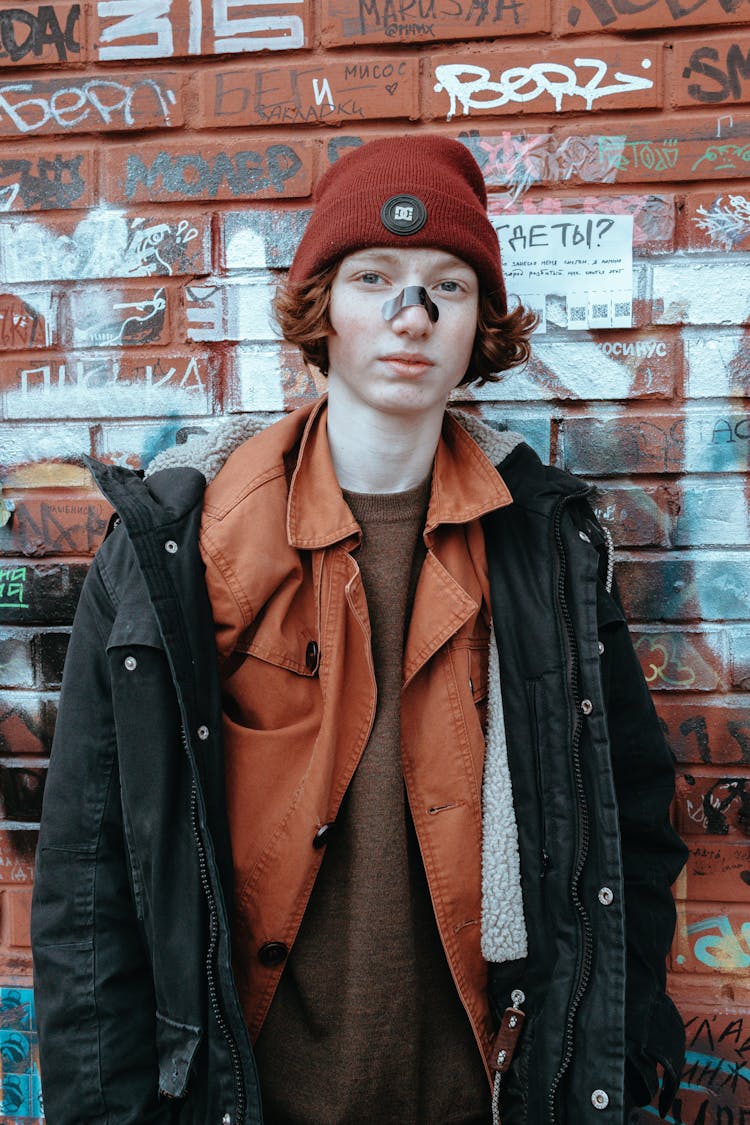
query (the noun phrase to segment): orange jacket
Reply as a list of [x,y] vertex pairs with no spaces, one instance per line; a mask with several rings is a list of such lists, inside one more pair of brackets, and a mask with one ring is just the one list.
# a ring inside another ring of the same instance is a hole
[[[251,1037],[258,1035],[299,926],[322,859],[324,840],[368,740],[376,705],[367,604],[354,551],[361,533],[342,495],[332,465],[326,431],[326,399],[321,399],[240,445],[207,489],[200,532],[222,672],[227,795],[235,874],[234,938],[237,982]],[[486,966],[480,951],[481,861],[481,790],[484,753],[482,705],[487,693],[487,652],[490,622],[489,593],[481,515],[511,502],[510,494],[492,464],[456,420],[447,414],[436,454],[424,537],[427,553],[419,579],[404,653],[401,751],[404,778],[440,934],[456,985],[485,1058],[493,1035],[487,999]]]

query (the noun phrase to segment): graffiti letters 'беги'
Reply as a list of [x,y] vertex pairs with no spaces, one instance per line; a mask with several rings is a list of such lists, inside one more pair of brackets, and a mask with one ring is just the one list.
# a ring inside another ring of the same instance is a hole
[[[527,103],[547,93],[552,99],[558,112],[563,108],[563,99],[583,99],[586,110],[590,110],[596,101],[607,96],[649,89],[653,88],[653,81],[643,76],[625,74],[619,71],[614,74],[615,81],[602,85],[608,74],[608,64],[600,59],[590,58],[576,58],[573,66],[549,62],[509,68],[501,73],[497,81],[491,80],[490,71],[484,67],[465,64],[442,64],[435,67],[436,82],[434,89],[436,93],[446,92],[451,102],[445,119],[450,120],[456,113],[460,104],[462,114],[467,115],[473,110],[487,110],[500,108],[510,103]],[[583,85],[580,81],[579,70],[594,72]],[[652,60],[646,57],[641,64],[646,71],[652,67]]]

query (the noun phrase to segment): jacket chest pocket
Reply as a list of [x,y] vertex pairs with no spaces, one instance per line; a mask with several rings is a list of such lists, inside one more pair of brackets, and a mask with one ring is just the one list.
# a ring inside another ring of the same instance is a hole
[[247,729],[266,732],[279,731],[303,724],[319,711],[321,696],[319,674],[321,656],[318,643],[311,631],[302,630],[292,643],[277,635],[267,636],[267,631],[260,630],[250,639],[242,640],[221,666],[223,709],[230,722]]

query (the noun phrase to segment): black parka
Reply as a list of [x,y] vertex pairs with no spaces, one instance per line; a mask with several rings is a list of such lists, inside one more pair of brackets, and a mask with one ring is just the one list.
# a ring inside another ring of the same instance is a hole
[[[45,1109],[49,1125],[257,1125],[262,1119],[256,1070],[231,971],[232,863],[224,794],[220,690],[211,613],[197,540],[205,480],[194,468],[167,469],[146,480],[117,467],[92,466],[121,523],[100,549],[85,583],[69,649],[45,799],[32,913],[32,935]],[[681,1020],[665,993],[665,962],[675,926],[670,886],[684,862],[685,849],[668,822],[674,769],[608,575],[605,540],[579,480],[542,464],[527,445],[519,445],[499,467],[515,502],[484,518],[494,623],[500,656],[502,695],[519,840],[528,957],[490,968],[490,1004],[498,1019],[515,994],[527,1018],[513,1065],[502,1086],[503,1125],[623,1125],[625,1106],[649,1101],[656,1089],[656,1061],[665,1067],[661,1111],[666,1112],[679,1079],[684,1043]]]

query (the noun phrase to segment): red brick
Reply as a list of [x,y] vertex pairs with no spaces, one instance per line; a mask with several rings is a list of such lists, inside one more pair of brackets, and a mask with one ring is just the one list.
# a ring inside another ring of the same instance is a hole
[[611,530],[616,548],[632,546],[669,546],[671,542],[673,521],[677,502],[671,490],[661,486],[624,487],[608,484],[601,488],[594,505],[598,517]]
[[18,889],[4,892],[3,897],[3,905],[8,914],[8,940],[12,947],[30,948],[30,927],[31,891]]
[[[573,126],[556,132],[513,133],[509,131],[499,134],[473,128],[458,135],[478,161],[489,188],[512,189],[513,198],[532,188],[552,185],[657,183],[746,177],[750,150],[750,115],[738,113],[729,114],[718,124],[716,115],[709,117],[693,113],[685,116],[672,115],[657,122],[644,122],[630,118],[597,123],[597,132],[593,132],[590,124]],[[344,146],[359,143],[359,138],[333,139],[333,159]]]
[[201,199],[259,199],[305,197],[311,193],[313,144],[306,141],[263,141],[251,135],[228,139],[223,143],[203,141],[199,138],[176,145],[145,144],[128,151],[122,148],[105,150],[102,159],[103,171],[102,196],[110,202],[154,201],[159,202]]
[[[217,388],[216,376],[222,357],[200,350],[141,348],[128,353],[109,351],[21,357],[0,361],[0,402],[6,418],[99,418],[160,415],[174,416],[211,413]],[[37,459],[49,453],[39,445],[30,448],[25,434],[19,434],[18,439],[19,450],[11,464],[20,462],[27,456]],[[88,451],[88,445],[74,431],[64,448],[77,454]],[[61,448],[66,436],[64,432],[52,445],[52,449]]]
[[747,840],[750,830],[750,777],[746,771],[732,772],[709,770],[704,767],[678,775],[675,802],[675,825],[682,836],[711,837],[721,837],[730,840]]
[[747,103],[750,99],[750,28],[738,28],[734,33],[723,36],[711,36],[707,43],[705,37],[676,40],[674,48],[674,80],[671,85],[672,98],[677,106],[723,106],[729,108],[739,102]]
[[640,0],[636,3],[630,3],[626,0],[567,0],[561,7],[561,32],[571,34],[594,31],[617,33],[628,31],[640,32],[660,28],[672,31],[682,27],[720,25],[748,22],[748,14],[743,5],[722,0]]
[[285,4],[277,0],[248,4],[243,0],[222,0],[212,4],[194,5],[185,0],[171,0],[154,14],[135,11],[129,4],[130,16],[108,14],[101,18],[98,3],[93,4],[95,44],[100,61],[127,59],[142,60],[204,54],[245,53],[272,50],[293,50],[308,45],[310,21],[310,0]]
[[684,630],[660,631],[633,630],[633,642],[647,682],[652,691],[713,691],[725,685],[726,679],[726,665],[725,646],[722,635],[718,632],[701,632]]
[[0,883],[11,886],[26,885],[30,886],[33,880],[37,832],[29,830],[0,830]]
[[43,65],[45,69],[63,64],[69,65],[81,62],[85,56],[82,47],[83,40],[82,27],[84,14],[81,10],[81,3],[42,3],[26,2],[12,7],[0,13],[0,67],[10,67]]
[[11,292],[0,292],[0,351],[16,351],[34,348],[44,348],[58,342],[57,319],[57,300],[53,301],[49,293]]
[[35,490],[18,495],[15,500],[15,510],[11,522],[0,530],[0,555],[19,555],[39,557],[47,555],[92,555],[103,539],[112,509],[100,494],[82,494]]
[[546,0],[500,0],[489,5],[477,3],[473,0],[453,0],[450,6],[442,5],[433,0],[326,0],[322,13],[322,41],[325,46],[347,46],[386,43],[391,45],[442,40],[502,37],[550,30],[549,4]]
[[370,57],[349,62],[311,60],[304,65],[237,67],[208,71],[200,77],[200,123],[202,127],[223,127],[253,125],[339,124],[368,119],[417,118],[419,114],[418,59],[399,56]]
[[723,472],[746,472],[750,436],[750,417],[741,411],[728,407],[674,414],[633,414],[632,408],[610,417],[565,418],[563,425],[561,446],[564,466],[578,472],[589,474],[618,475],[630,473]]
[[[745,974],[750,963],[750,948],[746,937],[750,931],[750,910],[747,905],[727,905],[721,900],[716,889],[717,903],[710,900],[680,908],[673,966],[674,972],[715,972]],[[721,854],[721,849],[717,848],[698,848],[698,852],[709,852],[712,856]],[[700,862],[707,862],[704,856]]]
[[4,212],[22,212],[92,206],[94,199],[93,153],[88,149],[46,148],[41,150],[35,145],[33,151],[24,150],[17,154],[6,153],[0,160],[0,204]]
[[70,340],[73,347],[88,348],[152,347],[169,343],[172,337],[171,316],[177,297],[176,292],[164,285],[158,284],[133,286],[129,284],[116,289],[100,286],[93,289],[76,288],[68,297],[69,305]]
[[750,908],[748,890],[750,883],[750,854],[747,841],[721,843],[708,838],[692,846],[685,870],[675,885],[675,897],[688,902],[745,903],[746,920],[750,920]]
[[665,252],[675,249],[675,197],[671,194],[613,194],[598,193],[581,196],[539,195],[526,194],[517,200],[510,201],[494,196],[490,197],[488,211],[491,216],[515,214],[575,214],[632,215],[634,220],[633,231],[633,248],[641,252]]
[[[683,973],[681,987],[675,992],[676,982],[672,983],[670,991],[676,1001],[686,1029],[687,1049],[680,1090],[666,1120],[702,1125],[747,1125],[750,1120],[750,1092],[747,1075],[747,1056],[750,1031],[746,993],[737,978],[724,975],[699,978],[700,992],[690,986],[690,978]],[[642,1113],[637,1116],[640,1123],[659,1121],[654,1117]],[[712,971],[701,963],[701,972]]]
[[[508,46],[500,54],[495,50],[454,49],[443,54],[435,53],[428,58],[428,83],[425,95],[425,113],[448,120],[492,116],[584,111],[588,109],[627,110],[658,107],[661,103],[663,45],[659,43],[644,41],[638,44],[587,44],[583,59],[579,47],[520,49]],[[604,93],[613,85],[615,92]]]
[[731,190],[719,194],[715,191],[688,194],[683,214],[684,244],[688,250],[750,251],[750,190]]
[[122,73],[103,76],[73,75],[65,79],[49,79],[31,78],[26,82],[0,85],[0,136],[15,137],[57,133],[64,135],[80,132],[101,132],[176,127],[182,125],[181,87],[185,77],[172,72],[151,71],[147,73]]
[[699,699],[658,694],[655,698],[656,707],[671,749],[679,762],[687,765],[708,764],[720,766],[738,765],[750,767],[750,701],[747,697],[730,695]]

